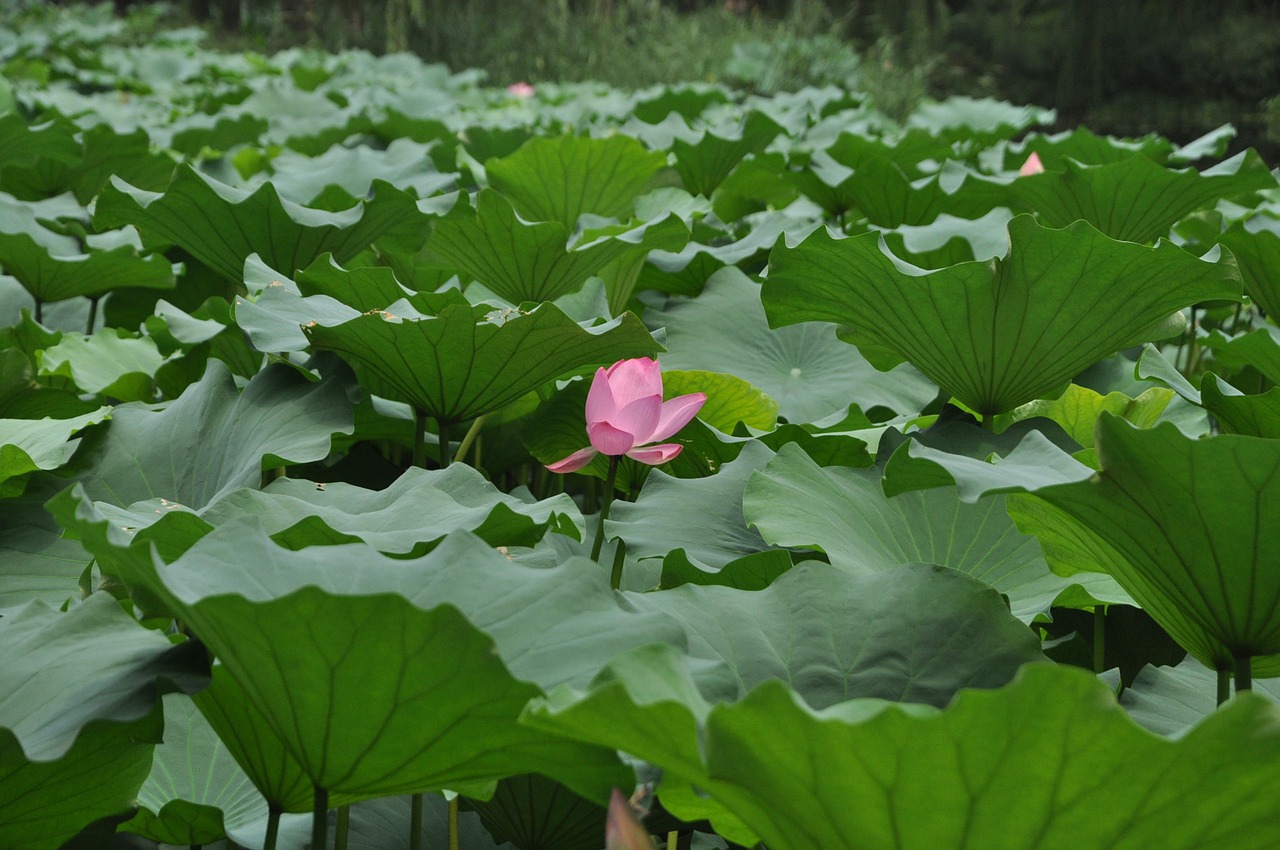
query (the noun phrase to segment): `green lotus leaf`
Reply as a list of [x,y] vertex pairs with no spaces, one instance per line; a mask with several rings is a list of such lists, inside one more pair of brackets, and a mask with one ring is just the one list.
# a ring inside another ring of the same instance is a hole
[[385,308],[403,298],[412,297],[412,291],[401,285],[391,269],[380,266],[370,266],[345,269],[335,261],[330,254],[320,256],[306,268],[298,271],[294,277],[298,292],[305,297],[328,296],[360,312]]
[[1160,164],[1167,164],[1176,147],[1172,142],[1154,133],[1135,139],[1129,139],[1098,135],[1083,126],[1053,134],[1032,133],[1020,142],[1006,146],[1001,159],[1001,167],[1006,170],[1018,170],[1032,153],[1036,154],[1047,171],[1065,171],[1068,159],[1084,165],[1100,165],[1128,160],[1138,153]]
[[245,259],[256,253],[270,266],[290,273],[328,252],[340,263],[348,261],[379,238],[397,230],[421,229],[422,217],[412,196],[380,181],[375,184],[373,199],[335,213],[308,208],[283,200],[269,182],[250,194],[204,176],[187,164],[176,169],[172,181],[163,193],[147,192],[114,178],[97,198],[94,222],[99,227],[137,226],[146,246],[176,244],[226,279],[240,284]]
[[695,139],[674,138],[671,149],[675,156],[675,168],[688,192],[709,198],[734,168],[747,156],[759,153],[783,131],[782,127],[763,112],[752,110],[747,113],[736,133],[730,136],[723,136],[708,130]]
[[108,123],[101,123],[78,132],[80,138],[75,159],[42,158],[30,168],[10,171],[6,174],[4,182],[15,195],[30,198],[42,198],[70,191],[78,202],[87,205],[113,176],[145,190],[160,190],[168,183],[176,165],[175,159],[167,152],[154,150],[148,132],[141,128],[128,132],[118,132]]
[[1092,448],[1096,421],[1103,410],[1121,417],[1139,427],[1153,427],[1175,394],[1172,390],[1156,387],[1145,390],[1135,398],[1116,392],[1101,394],[1073,383],[1057,399],[1033,401],[1012,411],[1008,415],[997,418],[995,427],[1000,428],[1006,423],[1041,417],[1057,422],[1071,438],[1085,448]]
[[1280,327],[1268,323],[1253,330],[1228,339],[1219,331],[1215,330],[1202,340],[1204,347],[1211,349],[1217,363],[1228,368],[1239,369],[1251,366],[1273,385],[1280,384]]
[[1259,395],[1245,395],[1212,373],[1207,373],[1201,383],[1201,403],[1212,415],[1223,432],[1272,439],[1280,439],[1280,386]]
[[474,211],[462,201],[437,222],[426,249],[431,262],[462,271],[513,305],[529,301],[550,301],[580,289],[589,276],[600,273],[606,266],[632,253],[643,257],[650,249],[679,250],[688,240],[687,229],[678,218],[671,215],[592,240],[589,236],[569,247],[569,230],[558,221],[528,223],[520,220],[509,202],[499,193],[487,189],[478,195]]
[[561,848],[565,850],[599,850],[606,826],[606,809],[594,802],[584,799],[560,784],[534,773],[500,780],[493,798],[485,801],[462,800],[461,806],[475,811],[494,843],[530,850]]
[[796,247],[777,246],[761,296],[772,326],[811,321],[834,321],[852,325],[858,340],[908,361],[970,408],[986,416],[1004,412],[1048,394],[1102,357],[1139,342],[1169,335],[1163,324],[1173,311],[1202,300],[1240,300],[1238,274],[1230,262],[1199,260],[1167,242],[1150,248],[1113,241],[1082,222],[1058,231],[1042,227],[1029,216],[1018,216],[1009,223],[1010,252],[1005,259],[963,264],[927,274],[903,271],[879,248],[877,235],[838,240],[819,230]]
[[199,112],[179,117],[166,128],[171,131],[167,146],[189,158],[196,158],[203,150],[228,151],[237,146],[256,143],[269,126],[267,118],[245,114],[234,116]]
[[[1280,276],[1275,272],[1280,266],[1280,221],[1269,217],[1258,217],[1246,222],[1235,222],[1217,240],[1229,248],[1239,264],[1245,291],[1268,316],[1280,316]],[[1254,229],[1250,226],[1256,222],[1264,227],[1269,220],[1270,229]]]
[[574,322],[553,304],[543,304],[528,312],[517,310],[497,312],[486,306],[447,306],[434,316],[412,314],[408,304],[407,316],[396,316],[384,311],[362,315],[337,325],[310,324],[303,329],[314,347],[336,351],[359,366],[362,372],[376,381],[368,389],[389,399],[405,402],[446,424],[453,424],[497,410],[553,379],[580,367],[614,362],[621,358],[652,355],[659,346],[631,313],[599,326],[585,327]]
[[730,677],[719,698],[737,699],[767,680],[781,680],[809,704],[819,709],[856,697],[874,697],[944,706],[963,687],[1000,687],[1008,682],[1021,664],[1044,659],[1037,638],[1012,616],[999,593],[971,578],[936,565],[896,564],[894,571],[859,572],[810,561],[787,571],[765,589],[754,591],[692,585],[654,593],[627,594],[636,610],[666,612],[687,629],[691,656],[725,663]]
[[333,433],[350,433],[352,419],[344,391],[333,381],[311,383],[287,366],[271,366],[257,374],[240,393],[227,369],[220,361],[210,360],[203,379],[161,410],[138,404],[119,405],[112,410],[112,422],[102,440],[84,454],[85,471],[78,476],[89,498],[123,507],[145,499],[162,498],[196,510],[231,490],[260,484],[264,461],[275,465],[313,461],[327,457]]
[[394,139],[383,151],[362,144],[354,148],[337,145],[315,156],[306,156],[290,150],[283,151],[271,160],[271,182],[283,198],[305,205],[312,204],[327,188],[336,187],[354,198],[363,198],[369,193],[374,181],[383,181],[404,190],[411,190],[418,199],[456,188],[457,174],[443,174],[436,170],[430,154],[430,145],[418,143],[406,138]]
[[[1130,686],[1121,693],[1119,701],[1133,719],[1144,728],[1161,735],[1179,735],[1216,711],[1217,672],[1205,667],[1191,656],[1175,667],[1165,666],[1147,666],[1140,671]],[[1280,702],[1280,683],[1271,679],[1254,683],[1254,692]]]
[[119,829],[169,844],[194,845],[210,844],[226,837],[232,831],[267,819],[268,805],[190,698],[179,693],[164,696],[164,741],[156,748],[150,774],[138,793],[139,812]]
[[1013,214],[1005,208],[997,208],[976,219],[969,219],[943,214],[929,224],[920,226],[902,226],[884,233],[886,243],[894,255],[920,268],[933,270],[976,260],[984,260],[999,256],[1008,249],[1007,225]]
[[94,250],[84,254],[62,255],[53,252],[26,233],[0,232],[0,267],[19,281],[36,300],[43,303],[61,301],[79,296],[97,297],[116,289],[127,287],[154,289],[169,289],[175,286],[174,269],[161,254],[141,258],[133,247],[124,245],[108,250]]
[[1032,126],[1052,123],[1056,118],[1056,112],[1039,107],[1017,105],[991,98],[977,98],[954,96],[941,101],[926,100],[913,111],[905,123],[908,130],[919,128],[944,139],[975,143],[989,143],[999,138],[1011,138]]
[[1270,517],[1280,516],[1280,442],[1229,434],[1198,441],[1184,436],[1172,423],[1145,430],[1132,428],[1109,414],[1098,419],[1097,444],[1101,473],[1091,480],[1035,490],[1036,495],[1087,528],[1121,556],[1109,566],[1115,578],[1169,634],[1208,667],[1229,669],[1237,659],[1280,654],[1280,614],[1274,601],[1280,597],[1280,574],[1270,567],[1280,559],[1280,543],[1266,532]]
[[988,495],[971,504],[961,500],[953,488],[938,488],[886,498],[880,485],[880,469],[822,468],[796,446],[783,446],[776,457],[749,480],[744,499],[744,514],[768,542],[776,545],[821,549],[834,565],[863,573],[895,575],[902,565],[917,562],[937,564],[966,574],[1004,594],[1014,615],[1027,623],[1048,612],[1058,598],[1078,582],[1094,599],[1125,602],[1129,597],[1104,575],[1067,579],[1051,573],[1034,538],[1019,533],[1005,511],[1005,497]]
[[708,707],[689,685],[668,685],[681,666],[652,652],[623,659],[584,696],[563,690],[530,706],[526,723],[604,745],[623,741],[638,755],[696,784],[708,800],[777,850],[995,848],[1076,848],[1084,838],[1091,847],[1262,848],[1280,838],[1280,802],[1252,791],[1280,775],[1276,707],[1253,695],[1234,702],[1175,741],[1136,728],[1105,685],[1084,671],[1050,665],[1028,665],[1005,689],[963,691],[946,710],[858,699],[816,711],[780,682],[766,682],[739,702]]
[[552,138],[532,138],[509,156],[485,161],[485,169],[491,186],[506,196],[521,217],[530,222],[560,222],[569,232],[575,229],[580,214],[586,213],[628,220],[635,198],[647,191],[656,173],[666,165],[667,153],[646,151],[634,138],[617,135],[606,138],[564,136]]
[[113,409],[109,407],[103,407],[91,413],[68,419],[0,419],[0,463],[0,495],[18,495],[26,484],[20,477],[37,470],[52,470],[63,466],[73,455],[81,440],[72,436],[90,425],[107,420]]
[[147,337],[138,337],[119,329],[104,329],[90,336],[66,333],[58,343],[44,350],[41,360],[40,377],[56,376],[65,378],[81,391],[122,401],[151,402],[155,397],[154,378],[165,361],[153,340]]
[[1168,169],[1141,155],[1124,161],[1095,166],[1084,166],[1065,160],[1065,171],[1049,171],[1016,179],[1005,189],[1019,210],[1033,211],[1050,227],[1066,227],[1080,218],[1113,239],[1144,244],[1167,235],[1175,222],[1192,212],[1218,200],[1277,186],[1276,177],[1251,149],[1204,172]]
[[[680,644],[684,633],[669,618],[624,610],[609,588],[606,571],[579,559],[551,569],[516,565],[474,537],[453,534],[424,559],[392,560],[363,545],[311,547],[296,553],[273,544],[255,521],[239,521],[214,529],[166,569],[134,561],[135,573],[122,578],[159,596],[215,653],[313,783],[345,801],[438,787],[469,788],[509,775],[534,771],[557,778],[594,799],[604,799],[609,784],[623,781],[616,760],[597,751],[570,746],[513,725],[525,701],[563,682],[584,683],[621,649],[655,640]],[[415,648],[388,655],[387,645]]]
[[[32,126],[20,115],[5,109],[0,116],[0,174],[7,169],[31,167],[43,158],[68,163],[78,160],[81,150],[70,129],[65,124],[55,121],[48,121]],[[13,191],[1,175],[0,190]]]
[[80,595],[79,580],[93,558],[77,541],[63,537],[63,529],[44,507],[44,503],[65,487],[65,480],[50,476],[35,476],[28,480],[22,496],[6,499],[0,515],[0,609],[17,607],[33,600],[39,600],[55,608]]
[[666,328],[667,352],[660,357],[664,369],[712,371],[734,375],[753,384],[779,404],[779,414],[791,422],[813,422],[844,410],[853,402],[865,410],[882,406],[898,413],[915,413],[935,398],[938,388],[908,365],[883,374],[870,366],[857,350],[838,341],[829,326],[812,323],[770,330],[760,303],[760,288],[738,269],[723,269],[708,279],[703,294],[694,299],[671,299],[661,311],[646,311],[646,321]]
[[794,566],[790,551],[778,549],[766,550],[741,557],[727,563],[717,571],[707,571],[693,564],[683,550],[678,548],[670,552],[663,558],[661,581],[662,588],[674,588],[686,584],[724,586],[742,590],[760,590],[768,586],[781,575]]
[[[412,809],[410,797],[387,797],[360,802],[350,808],[349,818],[348,850],[411,850],[415,846],[430,848],[447,847],[449,843],[449,804],[442,795],[425,794],[423,802],[421,845],[411,844]],[[463,809],[458,813],[457,824],[458,847],[468,850],[517,850],[516,846],[509,843],[496,843],[475,812]],[[296,850],[304,850],[306,842],[299,842]]]

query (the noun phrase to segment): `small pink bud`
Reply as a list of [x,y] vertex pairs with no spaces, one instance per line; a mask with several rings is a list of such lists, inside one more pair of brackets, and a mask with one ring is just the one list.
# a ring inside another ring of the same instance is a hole
[[1020,176],[1027,176],[1035,174],[1043,173],[1045,169],[1037,153],[1033,151],[1018,171]]
[[508,93],[517,97],[523,98],[532,97],[535,93],[535,87],[524,81],[520,81],[508,85],[506,89]]
[[652,850],[653,844],[647,832],[640,823],[628,801],[617,788],[613,788],[608,809],[606,827],[605,850]]

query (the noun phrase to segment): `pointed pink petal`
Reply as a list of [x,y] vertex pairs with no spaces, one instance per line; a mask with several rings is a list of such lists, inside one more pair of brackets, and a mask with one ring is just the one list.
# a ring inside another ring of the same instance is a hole
[[605,368],[599,368],[596,373],[588,393],[585,409],[586,423],[605,421],[613,417],[617,409],[615,398],[611,391],[609,379]]
[[600,452],[607,455],[614,456],[622,455],[629,451],[635,444],[634,437],[629,433],[618,429],[605,422],[587,424],[587,430],[592,446]]
[[1044,172],[1045,169],[1037,153],[1033,151],[1021,167],[1019,171],[1020,176],[1027,176]]
[[586,466],[599,452],[593,447],[586,447],[561,460],[545,466],[550,472],[563,474],[576,471]]
[[651,465],[659,465],[675,458],[681,453],[683,445],[669,443],[659,445],[636,448],[626,452],[626,456],[643,463]]
[[612,366],[608,371],[610,389],[615,403],[619,409],[638,399],[653,395],[662,396],[662,384],[660,368],[657,362],[646,357],[620,361]]
[[707,398],[705,393],[695,393],[677,397],[666,402],[662,406],[660,417],[656,427],[644,442],[667,439],[691,421],[705,403]]
[[659,423],[663,405],[661,395],[653,395],[633,401],[617,412],[609,421],[612,426],[631,435],[635,444],[642,444],[651,441],[651,435]]
[[605,850],[652,850],[653,844],[647,832],[637,818],[630,804],[618,789],[613,788],[606,821]]

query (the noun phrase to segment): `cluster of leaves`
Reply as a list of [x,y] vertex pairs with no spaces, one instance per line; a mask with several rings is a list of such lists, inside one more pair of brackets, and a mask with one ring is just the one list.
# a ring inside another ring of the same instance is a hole
[[[1280,842],[1280,801],[1256,791],[1280,779],[1278,709],[1247,688],[1280,672],[1280,390],[1280,196],[1275,175],[1251,152],[1218,163],[1230,128],[1190,144],[1036,132],[1044,111],[964,98],[924,104],[899,125],[850,92],[832,88],[758,98],[702,85],[629,92],[594,86],[541,86],[533,97],[491,89],[405,56],[210,53],[183,31],[126,53],[72,16],[0,38],[0,349],[0,845],[35,850],[125,833],[168,844],[300,847],[323,840],[333,808],[349,847],[402,847],[450,833],[467,847],[600,848],[611,787],[657,789],[648,828],[685,848],[1272,847]],[[708,401],[666,469],[622,462],[602,560],[622,568],[622,590],[584,553],[598,520],[605,458],[565,480],[542,468],[584,445],[585,377],[622,357],[659,356],[668,396],[705,391]]]

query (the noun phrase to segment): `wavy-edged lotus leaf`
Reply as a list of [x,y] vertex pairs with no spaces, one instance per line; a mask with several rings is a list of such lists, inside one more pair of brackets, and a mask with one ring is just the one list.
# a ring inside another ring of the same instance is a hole
[[[1244,222],[1235,222],[1220,236],[1218,241],[1229,248],[1239,264],[1245,290],[1256,303],[1270,317],[1280,316],[1280,276],[1276,271],[1280,266],[1280,218],[1263,217],[1259,216]],[[1254,229],[1254,224],[1270,223],[1270,229]]]
[[1280,386],[1258,395],[1245,395],[1212,373],[1207,373],[1201,383],[1200,392],[1202,406],[1211,413],[1223,432],[1272,439],[1280,439]]
[[582,798],[561,784],[536,774],[528,774],[500,780],[493,797],[485,801],[461,800],[461,808],[474,810],[494,842],[527,850],[599,850],[605,831],[606,809],[595,802]]
[[434,316],[417,313],[406,301],[392,307],[409,315],[400,316],[384,311],[361,315],[337,325],[310,324],[303,329],[314,347],[332,350],[358,365],[363,374],[375,380],[368,389],[390,399],[405,402],[444,423],[456,423],[499,409],[554,378],[581,367],[614,362],[621,358],[651,355],[660,347],[634,315],[628,313],[607,323],[587,327],[574,322],[554,304],[543,304],[531,310],[495,311],[486,306],[450,305]]
[[766,550],[741,557],[727,563],[717,571],[707,571],[693,564],[681,547],[671,551],[662,560],[661,587],[668,589],[687,584],[710,586],[724,586],[742,590],[760,590],[768,586],[781,575],[794,566],[791,553],[787,550],[777,549]]
[[607,537],[624,539],[629,555],[639,558],[661,557],[678,548],[683,548],[689,560],[702,569],[713,571],[740,557],[771,548],[759,533],[749,527],[743,513],[743,494],[750,475],[765,465],[773,455],[773,451],[754,440],[745,444],[734,461],[724,464],[716,474],[701,479],[679,479],[659,470],[651,472],[638,499],[633,502],[616,502],[605,527]]
[[464,272],[510,303],[519,304],[529,301],[550,301],[580,289],[590,275],[599,273],[608,265],[630,254],[644,255],[650,250],[680,251],[688,240],[688,230],[679,218],[670,215],[594,239],[588,236],[570,247],[568,230],[560,221],[526,222],[519,219],[509,201],[492,189],[479,192],[474,211],[463,200],[436,223],[427,246],[428,258],[434,263]]
[[1007,515],[1004,496],[986,496],[971,504],[960,499],[954,488],[939,488],[885,497],[879,469],[824,468],[815,463],[798,446],[788,445],[748,482],[744,500],[745,518],[772,544],[792,547],[817,548],[825,553],[833,565],[864,573],[896,574],[902,565],[917,562],[937,564],[964,573],[1004,594],[1014,615],[1027,623],[1046,613],[1070,586],[1079,583],[1092,598],[1109,602],[1127,602],[1129,597],[1106,576],[1063,578],[1050,571],[1035,538],[1019,533]]
[[1102,472],[1090,480],[1035,490],[1035,495],[1071,517],[1114,548],[1121,557],[1109,566],[1116,579],[1175,639],[1202,662],[1215,669],[1232,666],[1236,659],[1280,654],[1280,574],[1273,566],[1280,562],[1280,542],[1269,531],[1273,517],[1280,516],[1280,442],[1228,434],[1201,440],[1188,439],[1171,422],[1146,430],[1134,428],[1108,413],[1099,418],[1096,443]]
[[1067,159],[1086,165],[1099,165],[1127,160],[1140,154],[1160,164],[1167,164],[1176,147],[1172,142],[1154,133],[1135,139],[1100,136],[1083,126],[1053,134],[1032,133],[1020,142],[1011,144],[1004,148],[1000,163],[1003,170],[1018,170],[1033,152],[1037,155],[1046,171],[1065,171]]
[[905,124],[908,130],[919,128],[943,139],[977,143],[989,143],[1001,138],[1011,138],[1032,126],[1048,124],[1056,120],[1057,112],[1042,107],[1018,105],[992,98],[974,98],[954,95],[942,101],[927,100],[914,109]]
[[[1176,666],[1147,666],[1139,672],[1132,683],[1120,693],[1119,702],[1133,719],[1143,727],[1159,735],[1178,735],[1214,713],[1217,707],[1215,697],[1218,685],[1218,673],[1206,667],[1192,657],[1188,657]],[[1254,681],[1253,692],[1280,702],[1280,682],[1272,680]]]
[[1051,227],[1063,227],[1082,219],[1113,239],[1144,244],[1167,235],[1174,224],[1188,214],[1217,200],[1277,186],[1276,178],[1254,151],[1246,151],[1201,173],[1192,169],[1174,170],[1163,167],[1142,154],[1123,161],[1088,167],[1065,159],[1065,171],[1050,171],[1015,179],[1004,190],[1017,208],[1034,212]]
[[119,829],[168,844],[189,845],[210,844],[226,837],[231,830],[243,828],[260,821],[265,825],[268,812],[267,804],[189,697],[181,694],[167,694],[164,698],[164,740],[155,750],[151,772],[137,794],[139,811]]
[[663,685],[680,667],[651,653],[616,668],[585,695],[562,691],[531,706],[525,722],[602,745],[620,745],[696,784],[704,795],[777,850],[933,850],[969,847],[1066,849],[1079,847],[1083,839],[1093,848],[1265,848],[1280,838],[1280,801],[1253,791],[1280,778],[1280,729],[1277,708],[1256,695],[1235,701],[1175,741],[1140,730],[1117,704],[1110,689],[1085,671],[1050,665],[1028,665],[1005,689],[963,691],[946,710],[858,699],[815,712],[782,683],[767,682],[739,702],[709,707],[690,689]]
[[[265,490],[245,489],[230,493],[199,514],[207,522],[217,527],[242,515],[255,515],[275,541],[295,550],[320,542],[365,542],[386,554],[421,555],[452,531],[467,530],[493,546],[533,546],[548,529],[577,538],[582,538],[583,517],[572,499],[564,493],[538,502],[526,502],[502,492],[469,465],[455,464],[441,470],[408,469],[385,490],[370,490],[342,482],[322,483],[284,478],[272,482]],[[146,503],[140,509],[136,525],[146,525]]]
[[375,182],[374,197],[336,213],[304,207],[282,199],[270,182],[249,193],[203,176],[188,164],[178,168],[164,193],[144,191],[115,178],[103,189],[96,202],[94,220],[97,227],[137,226],[146,246],[177,245],[229,281],[240,284],[245,259],[256,252],[269,266],[293,273],[326,252],[345,263],[380,237],[397,230],[421,229],[423,217],[412,196],[382,181]]
[[162,409],[136,403],[114,407],[111,425],[84,456],[85,470],[78,477],[89,498],[123,507],[146,499],[163,498],[197,510],[233,489],[259,485],[264,462],[275,464],[317,461],[328,455],[332,434],[351,432],[353,418],[344,392],[334,380],[311,382],[289,366],[271,365],[261,372],[240,392],[225,364],[211,359],[203,378]]
[[1239,369],[1251,366],[1273,384],[1280,385],[1280,327],[1268,323],[1251,331],[1229,338],[1216,330],[1202,340],[1203,346],[1212,350],[1216,362],[1226,367]]
[[347,269],[338,264],[330,254],[323,254],[293,277],[298,293],[305,297],[328,296],[360,312],[385,308],[403,298],[412,297],[413,292],[400,284],[394,272],[389,268],[381,266],[364,266]]
[[57,608],[79,594],[78,581],[93,558],[76,540],[65,537],[63,528],[44,507],[44,503],[65,487],[65,480],[48,475],[37,475],[26,482],[25,490],[20,497],[6,499],[0,515],[0,609],[17,607],[37,599]]
[[123,245],[107,250],[98,250],[70,255],[55,254],[27,233],[0,232],[0,267],[19,281],[38,302],[56,302],[79,296],[97,297],[119,288],[172,289],[175,285],[174,268],[161,254],[141,258],[132,246]]
[[737,268],[727,268],[713,274],[697,299],[671,299],[661,311],[646,311],[646,321],[666,328],[666,352],[660,358],[664,369],[712,371],[735,375],[753,384],[778,403],[779,414],[791,422],[813,422],[848,408],[852,401],[864,410],[884,406],[898,413],[915,413],[935,398],[938,388],[908,365],[884,373],[876,370],[853,348],[837,340],[829,325],[810,323],[771,330],[760,303],[760,287]]
[[171,131],[167,146],[189,158],[195,158],[206,148],[225,152],[240,145],[255,144],[270,124],[265,118],[247,114],[235,116],[198,112],[176,118],[166,129]]
[[1007,224],[1013,215],[1009,210],[1003,207],[994,209],[974,220],[943,214],[929,224],[920,226],[904,226],[884,232],[886,243],[894,255],[920,268],[933,270],[975,260],[984,260],[1002,255],[1008,248]]
[[777,246],[761,294],[771,326],[813,321],[847,322],[860,343],[909,362],[973,410],[985,415],[999,414],[1052,392],[1095,361],[1124,347],[1167,335],[1166,321],[1175,310],[1204,300],[1241,300],[1239,274],[1230,261],[1198,259],[1167,242],[1152,248],[1114,241],[1081,221],[1062,230],[1046,229],[1024,214],[1009,221],[1010,253],[1003,259],[963,264],[926,274],[902,269],[880,249],[878,234],[838,240],[822,229],[795,247]]
[[809,704],[818,709],[856,697],[872,697],[945,706],[962,687],[993,688],[1007,684],[1021,664],[1044,660],[1038,639],[1013,616],[997,591],[961,573],[933,564],[895,564],[893,571],[860,572],[818,562],[806,562],[791,569],[760,591],[743,591],[726,587],[688,585],[655,593],[627,594],[636,610],[665,612],[687,629],[691,656],[724,663],[729,676],[717,698],[735,700],[769,679],[783,681]]
[[1041,399],[1030,402],[997,419],[995,424],[998,429],[1009,423],[1042,416],[1058,423],[1071,438],[1085,448],[1092,448],[1096,421],[1104,410],[1120,417],[1139,427],[1153,427],[1175,394],[1171,389],[1151,387],[1134,398],[1119,392],[1112,392],[1104,395],[1073,383],[1056,400]]
[[118,132],[110,123],[104,122],[80,131],[77,155],[71,160],[43,157],[31,168],[8,171],[4,181],[15,195],[32,198],[46,197],[70,191],[81,204],[88,204],[99,192],[110,177],[117,176],[133,185],[152,190],[162,189],[173,173],[176,161],[167,151],[153,150],[149,133],[141,128],[128,132]]
[[36,470],[54,470],[65,464],[75,452],[81,440],[72,436],[92,424],[104,421],[110,417],[113,408],[103,407],[91,413],[68,419],[0,419],[0,496],[20,494],[25,485],[25,480],[14,480]]
[[471,535],[453,534],[422,559],[393,560],[362,544],[283,549],[268,539],[257,522],[249,518],[214,529],[166,569],[133,560],[134,573],[122,578],[155,594],[214,651],[312,781],[343,801],[444,787],[474,787],[510,774],[539,771],[595,799],[603,799],[609,784],[623,781],[615,759],[515,727],[514,720],[527,700],[556,684],[585,682],[622,649],[653,641],[681,645],[684,635],[678,624],[659,614],[628,611],[609,589],[605,570],[577,558],[551,569],[516,565]]
[[783,131],[782,127],[763,112],[751,110],[746,115],[736,133],[730,136],[723,136],[707,130],[695,139],[674,138],[671,149],[675,156],[675,169],[689,193],[710,198],[715,190],[742,160],[749,155],[759,153]]
[[[708,279],[717,271],[729,265],[753,268],[763,264],[765,257],[782,234],[807,235],[817,223],[798,221],[782,211],[773,211],[758,218],[749,232],[742,236],[726,231],[721,238],[719,231],[697,236],[679,252],[655,251],[649,256],[638,277],[637,288],[641,290],[651,289],[671,294],[695,296],[701,292]],[[706,241],[717,243],[708,245]]]
[[58,343],[43,350],[39,372],[42,377],[55,376],[65,378],[84,393],[106,396],[119,401],[151,402],[155,397],[155,376],[167,359],[159,351],[155,341],[147,337],[138,337],[120,329],[105,328],[90,336],[69,333],[64,334]]
[[569,231],[575,229],[580,214],[587,213],[608,217],[629,218],[635,198],[647,191],[657,172],[667,165],[667,153],[646,151],[636,139],[622,135],[603,138],[564,136],[549,138],[532,138],[513,153],[500,159],[487,159],[484,167],[491,186],[506,196],[521,217],[532,222],[559,222]]
[[305,205],[313,203],[327,188],[336,187],[354,198],[363,198],[368,194],[374,182],[379,180],[413,192],[417,198],[424,198],[456,188],[458,175],[441,173],[436,170],[431,155],[431,145],[419,143],[407,138],[398,138],[391,141],[385,149],[378,149],[365,145],[354,147],[336,145],[315,156],[307,156],[287,149],[272,159],[270,181],[283,198]]
[[[68,163],[74,162],[80,157],[81,149],[74,137],[72,129],[61,121],[45,121],[31,126],[21,115],[6,110],[7,114],[0,114],[0,172],[9,169],[29,167],[44,159]],[[0,190],[13,191],[7,182],[0,176]]]

